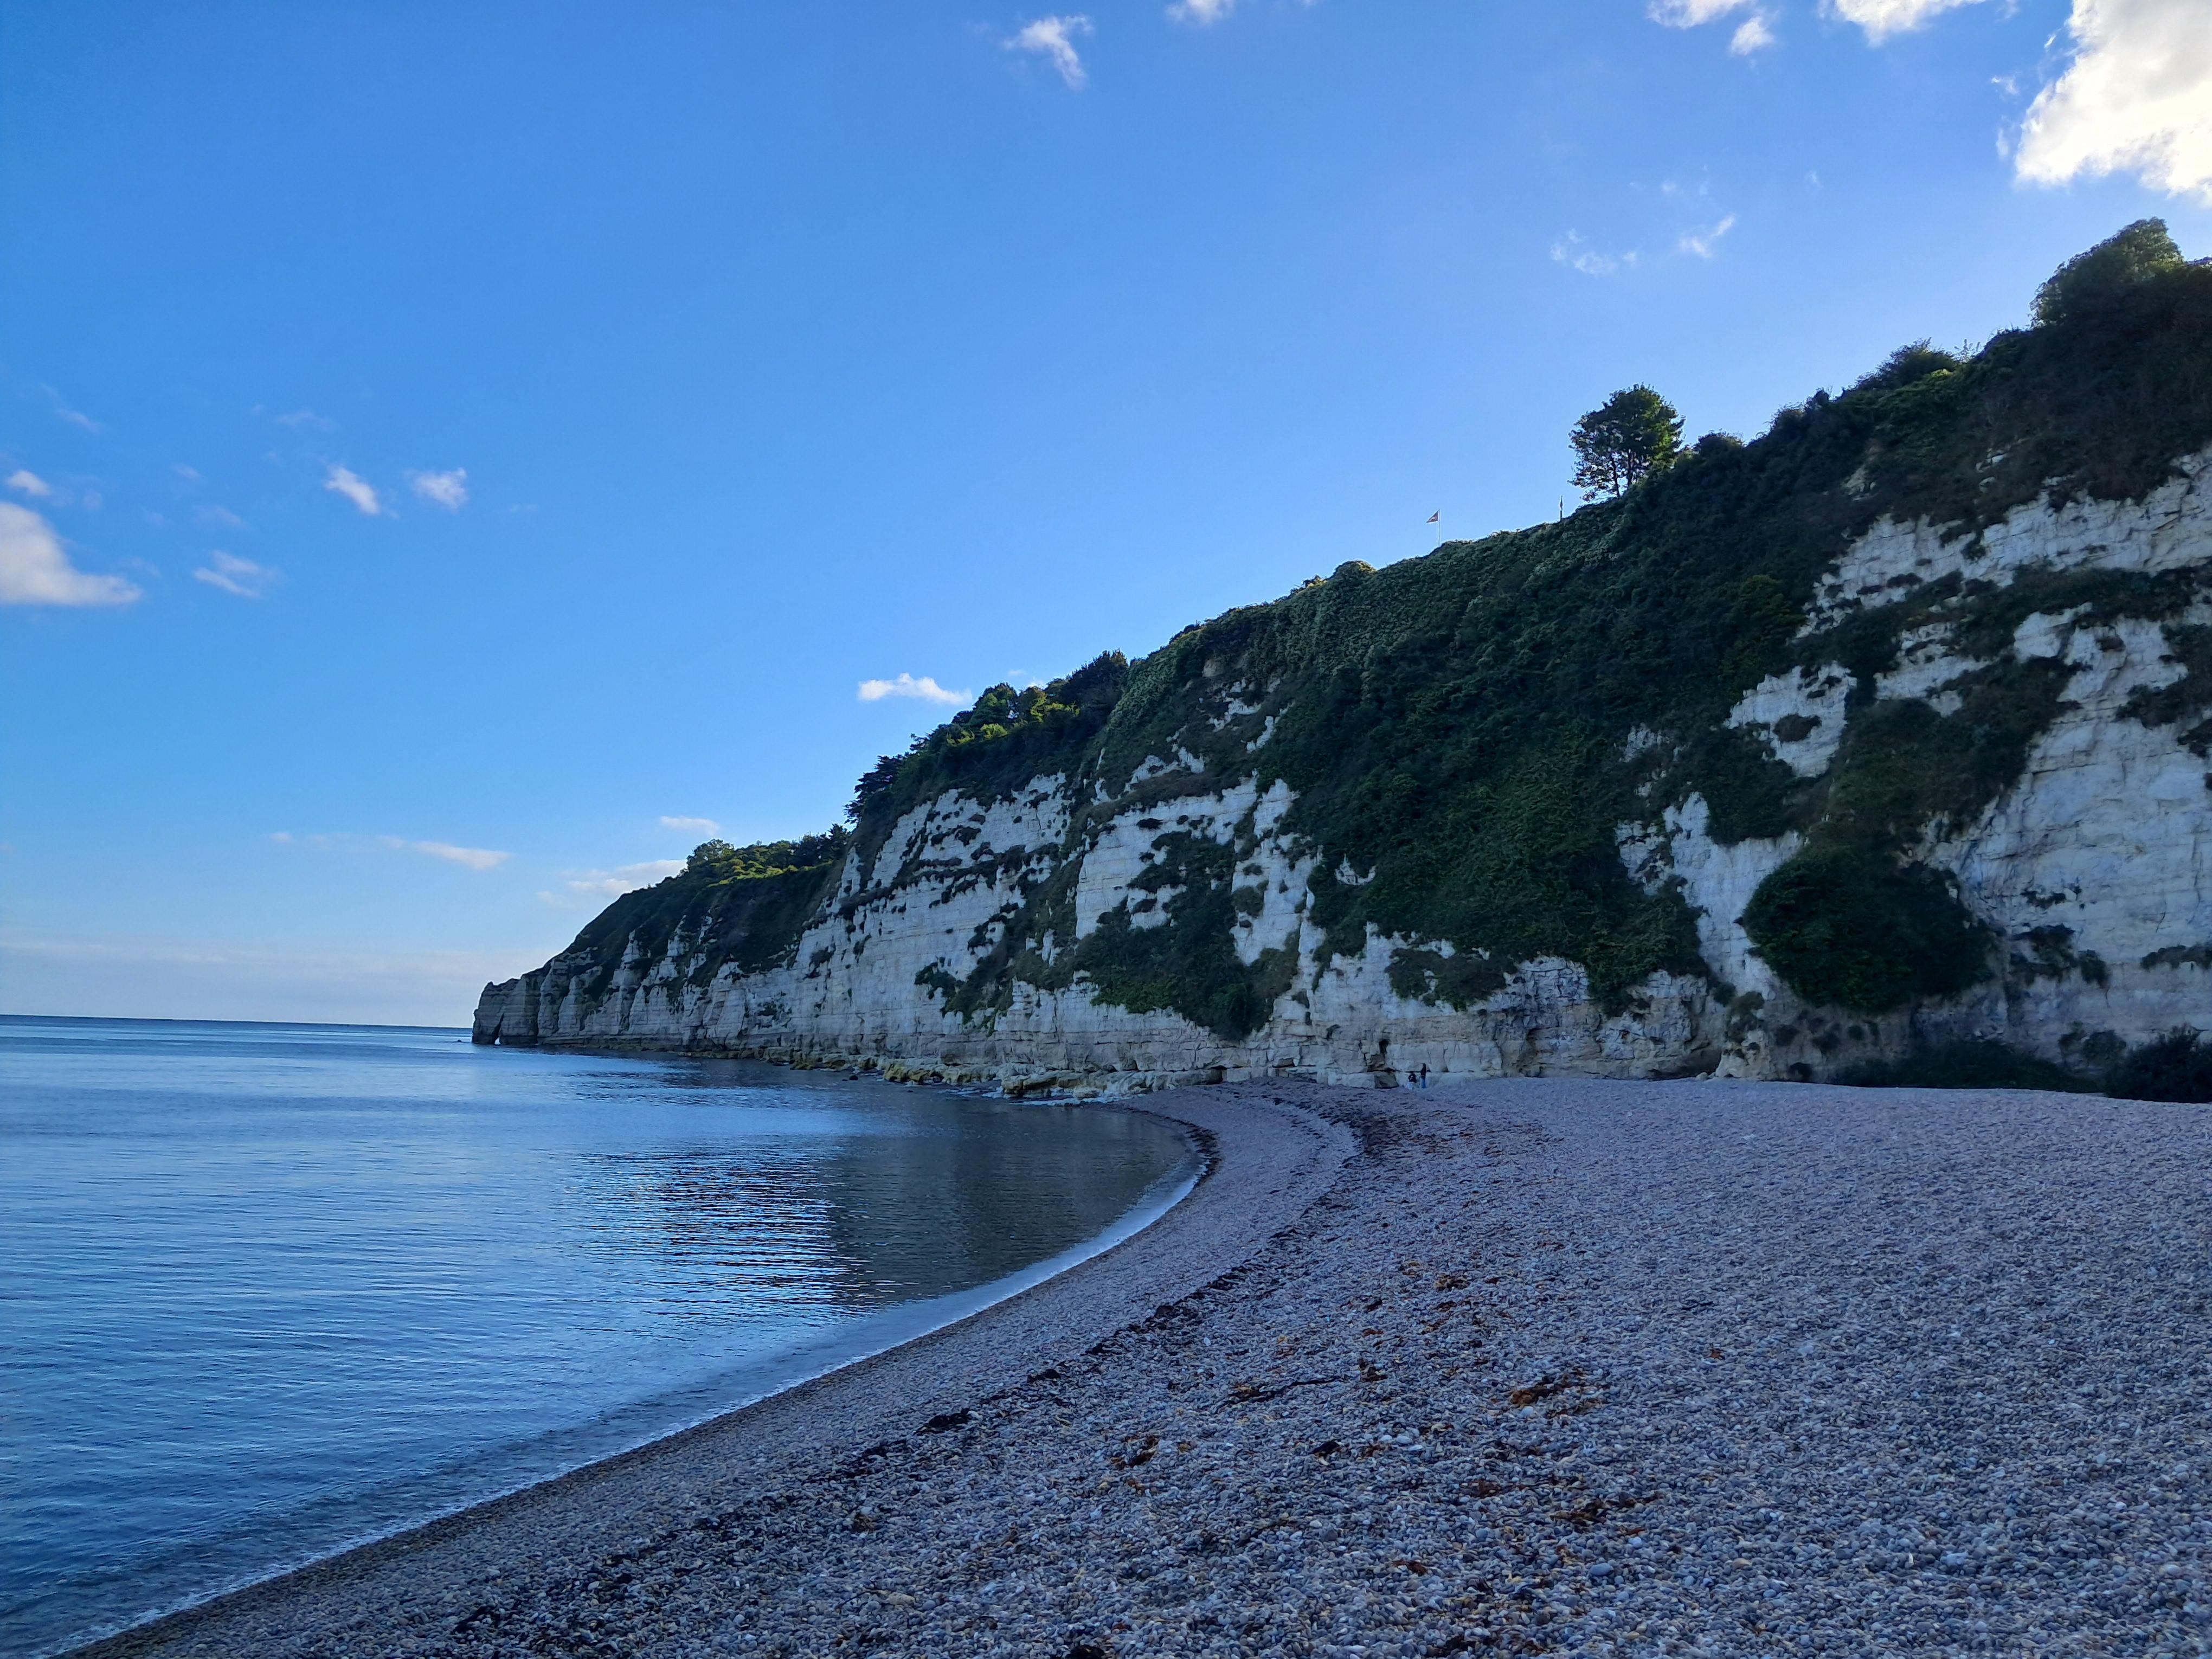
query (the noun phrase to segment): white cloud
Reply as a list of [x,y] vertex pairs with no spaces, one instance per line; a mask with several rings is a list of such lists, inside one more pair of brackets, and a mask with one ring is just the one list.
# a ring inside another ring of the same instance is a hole
[[172,467],[173,473],[187,483],[198,483],[203,476],[196,468],[183,463],[173,463]]
[[1735,215],[1728,215],[1707,229],[1684,232],[1678,240],[1677,249],[1701,258],[1711,259],[1717,244],[1736,223]]
[[471,870],[484,871],[496,867],[512,856],[508,852],[468,848],[435,841],[410,841],[392,836],[379,837],[380,843],[391,848],[409,851],[462,866]]
[[204,526],[220,528],[242,529],[246,527],[245,522],[239,515],[224,507],[210,504],[196,508],[194,514],[197,520]]
[[1223,21],[1233,9],[1237,0],[1176,0],[1167,9],[1168,15],[1177,21],[1204,27]]
[[270,834],[269,838],[271,842],[282,844],[290,844],[294,838],[291,832],[281,830]]
[[1741,23],[1731,37],[1729,51],[1733,55],[1749,57],[1777,44],[1777,37],[1767,17],[1763,15],[1755,14]]
[[277,424],[295,429],[307,428],[326,431],[335,429],[335,422],[306,407],[274,416]]
[[916,678],[903,672],[892,679],[871,679],[861,682],[858,689],[859,701],[872,702],[891,697],[910,698],[955,707],[963,706],[973,700],[973,692],[945,689],[930,677]]
[[1829,0],[1836,14],[1861,27],[1872,43],[1881,44],[1892,35],[1917,30],[1941,12],[1976,3],[1979,0]]
[[374,488],[343,465],[330,464],[324,485],[325,489],[344,496],[365,515],[378,516],[386,512]]
[[1030,21],[1003,43],[1006,49],[1042,56],[1054,66],[1069,88],[1079,91],[1086,83],[1087,75],[1073,44],[1074,37],[1093,33],[1091,20],[1085,15],[1050,15]]
[[32,498],[41,499],[51,497],[54,493],[52,486],[37,475],[26,469],[18,468],[4,480],[6,487]]
[[2015,157],[2017,176],[2030,182],[2051,185],[2119,172],[2133,173],[2152,188],[2212,204],[2212,17],[2202,0],[2075,0],[2069,25],[2075,52],[2062,76],[2037,95],[2023,120]]
[[[513,857],[509,852],[465,847],[438,841],[412,840],[392,835],[368,836],[349,832],[314,833],[296,839],[321,852],[353,851],[372,845],[392,850],[410,852],[480,871],[494,869]],[[279,831],[271,836],[270,840],[289,845],[296,840],[289,831]]]
[[122,577],[82,573],[72,565],[52,526],[38,512],[10,503],[0,502],[0,605],[86,607],[129,605],[142,597],[142,589]]
[[677,815],[662,815],[659,821],[662,828],[686,833],[703,833],[710,836],[719,833],[720,824],[708,817]]
[[1648,16],[1666,27],[1686,29],[1723,20],[1747,9],[1753,12],[1733,30],[1729,48],[1732,54],[1748,57],[1777,43],[1769,15],[1757,8],[1758,0],[1649,0]]
[[197,568],[191,573],[196,580],[240,598],[257,599],[264,596],[268,587],[282,579],[280,571],[220,550],[210,551],[209,566]]
[[588,870],[565,873],[565,893],[541,890],[538,896],[541,902],[562,908],[572,908],[586,901],[604,904],[628,892],[653,884],[685,869],[684,860],[649,860],[618,867],[611,871]]
[[1669,27],[1687,28],[1701,26],[1752,6],[1755,0],[1651,0],[1647,11],[1652,20]]
[[455,468],[447,471],[414,471],[407,475],[416,495],[451,511],[458,511],[469,499],[465,469]]
[[1551,246],[1551,259],[1590,276],[1609,276],[1624,269],[1635,265],[1640,256],[1634,249],[1620,255],[1606,254],[1590,246],[1579,232],[1570,230],[1563,239]]

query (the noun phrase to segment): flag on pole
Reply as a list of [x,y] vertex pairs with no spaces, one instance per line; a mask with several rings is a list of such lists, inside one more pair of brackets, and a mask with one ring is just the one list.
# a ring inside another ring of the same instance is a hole
[[1440,522],[1440,512],[1433,513],[1425,522],[1434,524]]

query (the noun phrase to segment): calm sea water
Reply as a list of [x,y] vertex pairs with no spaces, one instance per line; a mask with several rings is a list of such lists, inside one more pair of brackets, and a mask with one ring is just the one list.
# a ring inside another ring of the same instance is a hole
[[642,1060],[477,1048],[452,1030],[0,1018],[0,1653],[38,1653],[664,1434],[970,1310],[1128,1233],[1188,1188],[1198,1166],[1187,1141],[1159,1121],[1115,1112],[1012,1103],[732,1062]]

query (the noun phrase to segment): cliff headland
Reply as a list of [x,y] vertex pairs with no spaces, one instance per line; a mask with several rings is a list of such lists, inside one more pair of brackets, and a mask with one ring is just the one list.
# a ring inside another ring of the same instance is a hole
[[474,1024],[477,1042],[698,1050],[1079,1092],[1285,1075],[1328,1082],[1543,1073],[1815,1079],[1967,1042],[2088,1078],[2205,1016],[2212,928],[2212,269],[2172,258],[2116,267],[2114,239],[2045,286],[2033,327],[2001,332],[1969,356],[1911,345],[1849,388],[1784,410],[1751,442],[1711,434],[1634,487],[1554,523],[1460,543],[1382,569],[1351,562],[1279,599],[1196,624],[1135,663],[1112,653],[1045,687],[1001,686],[860,780],[846,827],[788,844],[702,848],[682,874],[619,899],[541,969],[485,990]]

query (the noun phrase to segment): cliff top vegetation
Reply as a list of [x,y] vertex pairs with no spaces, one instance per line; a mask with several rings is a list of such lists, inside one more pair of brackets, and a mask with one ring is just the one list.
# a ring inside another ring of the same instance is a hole
[[[1645,890],[1623,867],[1616,829],[1701,798],[1720,842],[1799,831],[1806,847],[1753,905],[1753,939],[1776,969],[1814,1000],[1872,1012],[1954,990],[1984,970],[1990,951],[1939,877],[1912,862],[1928,826],[1971,817],[2015,777],[2064,690],[2049,668],[2000,662],[1962,688],[1959,711],[1866,703],[1905,632],[1947,605],[1996,639],[2030,610],[2081,605],[2099,616],[2170,616],[2194,595],[2189,581],[2095,576],[1967,594],[1955,582],[1903,590],[1814,636],[1802,632],[1820,580],[1850,543],[1886,516],[1969,538],[2027,501],[2140,497],[2212,440],[2212,269],[2182,261],[2160,224],[2146,221],[2068,264],[2040,290],[2033,327],[2002,331],[1970,356],[1909,343],[1850,387],[1784,409],[1749,442],[1716,433],[1642,471],[1631,486],[1556,523],[1456,543],[1380,570],[1354,561],[1280,599],[1193,625],[1137,664],[1113,653],[1044,687],[1001,686],[862,777],[848,811],[853,846],[870,855],[902,815],[951,787],[992,799],[1056,774],[1079,802],[1066,850],[1151,790],[1287,783],[1296,800],[1285,825],[1316,854],[1311,909],[1334,952],[1358,952],[1375,932],[1450,943],[1452,953],[1399,951],[1392,972],[1403,990],[1466,1005],[1498,986],[1514,964],[1550,956],[1584,963],[1600,1000],[1617,1007],[1655,970],[1710,975],[1678,890]],[[1041,886],[949,1005],[972,1014],[1006,1004],[1016,980],[1055,984],[1083,971],[1107,1000],[1175,1009],[1229,1036],[1252,1030],[1287,983],[1282,962],[1240,963],[1228,939],[1239,905],[1236,860],[1182,836],[1157,865],[1169,927],[1101,929],[1078,950],[1043,948],[1073,937],[1066,883]],[[747,916],[742,961],[786,952],[830,890],[842,832],[770,848],[701,850],[684,875],[620,901],[577,942],[672,928],[695,901],[710,902],[716,939]],[[1724,717],[1762,678],[1830,662],[1848,667],[1857,684],[1846,743],[1823,775],[1802,780]],[[1178,777],[1143,781],[1147,761],[1171,763]]]

